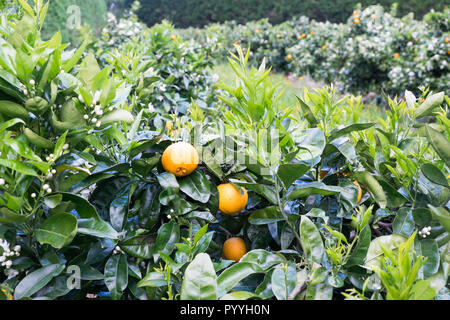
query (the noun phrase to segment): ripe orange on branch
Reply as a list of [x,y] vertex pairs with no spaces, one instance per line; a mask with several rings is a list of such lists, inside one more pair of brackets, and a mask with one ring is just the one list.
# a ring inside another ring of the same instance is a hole
[[240,212],[246,207],[248,200],[248,196],[247,192],[245,188],[241,187],[241,190],[236,189],[232,184],[228,183],[229,184],[222,184],[218,186],[219,198],[219,210],[224,213],[232,215]]
[[247,253],[247,251],[245,243],[243,239],[239,237],[233,237],[226,240],[223,245],[223,251],[224,257],[228,260],[233,260],[237,262],[238,261]]
[[174,174],[175,176],[180,177],[186,176],[193,172],[197,168],[199,161],[199,155],[196,149],[190,144],[186,142],[178,142],[173,144],[166,148],[162,156],[162,164],[165,170]]

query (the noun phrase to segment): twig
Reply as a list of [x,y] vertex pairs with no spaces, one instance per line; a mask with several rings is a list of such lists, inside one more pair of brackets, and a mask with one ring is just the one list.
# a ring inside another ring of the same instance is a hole
[[297,285],[288,297],[288,300],[294,300],[295,297],[302,291],[306,288],[306,282],[301,285],[302,286]]
[[219,229],[224,232],[227,236],[227,238],[232,237],[232,233],[228,231],[228,230],[223,227],[219,225],[218,228]]

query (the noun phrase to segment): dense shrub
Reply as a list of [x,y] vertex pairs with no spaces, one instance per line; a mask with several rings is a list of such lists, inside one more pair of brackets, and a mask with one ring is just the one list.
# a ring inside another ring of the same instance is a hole
[[182,31],[185,38],[194,38],[201,42],[213,38],[223,50],[218,52],[218,58],[226,56],[227,50],[237,43],[252,50],[251,61],[259,62],[264,57],[273,68],[280,72],[292,72],[298,76],[309,75],[316,79],[330,83],[337,83],[342,90],[357,93],[364,93],[371,91],[399,94],[409,87],[428,86],[436,90],[445,90],[450,80],[450,68],[448,61],[450,54],[449,9],[439,12],[431,12],[424,17],[423,21],[415,20],[412,15],[396,17],[393,12],[386,12],[382,6],[371,6],[362,10],[355,10],[345,23],[318,22],[305,17],[294,18],[278,25],[273,25],[265,19],[241,25],[234,22],[228,22],[224,24],[213,24],[203,29],[188,28]]
[[[148,26],[159,22],[163,19],[167,19],[175,23],[176,27],[203,26],[210,23],[232,20],[242,23],[267,17],[271,23],[280,23],[296,15],[304,15],[319,21],[343,22],[352,11],[356,3],[355,1],[347,0],[269,0],[262,1],[258,0],[232,0],[228,1],[216,0],[175,0],[171,1],[161,0],[141,0],[142,8],[139,12],[139,16]],[[398,10],[401,15],[413,12],[420,17],[431,9],[441,10],[445,6],[446,0],[398,1],[399,3]],[[361,0],[360,3],[364,6],[380,3],[388,9],[395,1],[393,0]]]

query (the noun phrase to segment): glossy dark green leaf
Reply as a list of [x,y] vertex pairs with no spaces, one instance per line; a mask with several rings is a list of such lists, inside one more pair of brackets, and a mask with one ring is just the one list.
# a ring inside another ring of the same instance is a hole
[[171,173],[167,172],[163,172],[163,173],[156,175],[158,181],[162,188],[167,189],[171,189],[178,190],[180,186],[175,176]]
[[153,184],[146,187],[139,199],[141,202],[141,206],[138,211],[139,223],[145,228],[151,230],[159,220],[160,212],[160,208],[159,195],[161,188],[157,184]]
[[257,264],[261,269],[266,270],[275,265],[281,263],[285,261],[280,255],[261,249],[256,249],[247,253],[241,258],[240,262],[247,262]]
[[71,214],[67,213],[59,213],[54,215],[53,215],[47,219],[41,224],[40,228],[36,230],[36,239],[39,243],[43,244],[45,243],[49,244],[55,248],[60,249],[68,245],[72,241],[75,236],[77,232],[77,220],[75,216]]
[[25,164],[17,160],[0,159],[0,166],[2,166],[13,170],[19,173],[26,175],[33,176],[37,177],[38,175],[36,171]]
[[78,219],[78,233],[89,235],[96,237],[113,239],[117,239],[119,235],[115,229],[111,225],[106,222],[102,220],[97,220],[93,218],[87,219]]
[[208,211],[198,211],[196,210],[189,213],[184,216],[186,218],[195,218],[199,219],[204,220],[210,223],[216,223],[218,222],[216,218]]
[[415,226],[414,217],[413,219],[412,210],[409,208],[401,208],[397,213],[393,223],[393,230],[395,234],[401,235],[408,238],[414,232]]
[[439,221],[446,230],[448,232],[450,232],[450,215],[449,211],[442,207],[438,208],[431,205],[428,205],[431,211],[433,218]]
[[426,208],[419,208],[412,210],[412,213],[415,224],[422,228],[430,225],[432,220],[432,216],[430,210]]
[[196,170],[189,175],[179,180],[179,184],[180,190],[191,198],[202,203],[205,203],[209,201],[211,190],[211,185],[206,176],[202,171]]
[[302,216],[299,229],[302,246],[306,256],[309,265],[312,266],[314,262],[320,264],[321,264],[322,258],[325,251],[323,242],[320,233],[314,223],[306,216]]
[[160,287],[167,286],[168,282],[164,279],[164,275],[162,273],[156,272],[150,272],[141,280],[138,282],[137,286],[140,287]]
[[156,263],[159,258],[159,253],[160,251],[166,254],[170,255],[175,247],[175,243],[179,240],[180,236],[180,228],[178,224],[171,222],[162,225],[159,229],[153,250],[153,257]]
[[267,224],[283,220],[283,216],[282,215],[279,211],[277,207],[273,206],[269,207],[252,212],[248,220],[251,224],[258,225]]
[[422,268],[423,268],[423,273],[424,279],[426,279],[438,272],[440,264],[439,248],[436,240],[432,239],[424,239],[418,241],[418,248],[417,253],[421,255],[426,257],[427,259],[425,263]]
[[199,253],[189,265],[186,269],[181,289],[181,293],[180,300],[216,300],[218,296],[217,293],[217,279],[213,264],[208,254],[204,253]]
[[128,239],[120,243],[120,247],[123,251],[132,256],[139,258],[146,259],[150,259],[153,254],[153,246],[155,242],[155,237],[152,235],[139,235]]
[[97,280],[103,280],[105,275],[93,267],[85,264],[79,264],[77,265],[80,269],[81,275],[81,280],[86,280],[90,281]]
[[285,187],[286,188],[287,188],[295,181],[305,174],[310,168],[308,165],[299,163],[290,163],[286,164],[283,164],[279,166],[277,173],[278,176],[283,183]]
[[62,201],[69,201],[75,204],[75,209],[80,217],[86,219],[93,218],[99,220],[100,220],[100,218],[95,208],[90,202],[83,198],[75,194],[71,193],[69,193],[61,192],[62,197]]
[[265,271],[256,264],[247,262],[239,262],[230,267],[222,272],[217,279],[218,291],[218,296],[221,297],[227,293],[236,285],[243,279],[252,274],[257,273],[261,273]]
[[106,263],[104,271],[105,284],[110,292],[112,299],[117,300],[122,296],[123,291],[127,288],[128,282],[128,265],[126,256],[121,254],[117,254],[111,256]]
[[444,186],[448,187],[448,182],[444,174],[437,167],[430,163],[426,163],[421,166],[421,170],[427,179],[434,183]]
[[257,294],[260,298],[265,299],[269,299],[273,297],[274,295],[272,289],[272,277],[273,269],[270,269],[265,275],[262,283],[258,285],[258,286],[255,290],[255,294]]
[[65,266],[61,264],[51,264],[31,272],[24,277],[18,284],[15,289],[14,294],[14,299],[17,300],[27,297],[31,297],[35,293],[49,283],[52,279],[60,274],[64,270]]
[[287,194],[287,200],[294,200],[300,198],[304,198],[314,194],[319,194],[323,196],[327,196],[336,194],[342,191],[342,188],[337,186],[330,186],[325,184],[321,182],[308,182],[310,183],[305,183],[295,187],[294,189]]
[[370,226],[366,225],[361,231],[355,247],[351,255],[346,264],[346,267],[357,265],[363,266],[365,262],[366,257],[371,240],[371,233]]
[[117,231],[121,231],[124,223],[127,218],[128,214],[128,208],[129,204],[130,192],[131,185],[127,185],[127,186],[121,189],[115,198],[114,198],[109,207],[109,215],[111,224]]
[[239,180],[233,179],[229,179],[230,182],[239,186],[241,186],[258,194],[262,196],[272,204],[277,204],[277,197],[274,188],[271,186],[255,183],[251,183]]

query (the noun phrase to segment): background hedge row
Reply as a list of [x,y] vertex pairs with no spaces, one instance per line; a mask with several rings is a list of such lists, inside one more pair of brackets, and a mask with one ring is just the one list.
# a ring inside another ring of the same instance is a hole
[[[231,0],[226,1],[220,0],[141,0],[141,8],[138,13],[140,19],[148,25],[152,25],[159,22],[163,19],[167,19],[173,22],[176,27],[201,26],[214,22],[220,22],[232,20],[242,23],[267,17],[271,23],[280,23],[296,15],[304,15],[319,21],[343,22],[351,13],[357,4],[357,1],[347,0]],[[398,14],[403,15],[413,12],[419,18],[432,9],[442,10],[449,1],[443,0],[405,0],[401,1],[387,0],[361,0],[360,2],[363,7],[374,4],[380,4],[389,9],[393,3],[398,2]],[[126,0],[129,5],[134,0]]]

